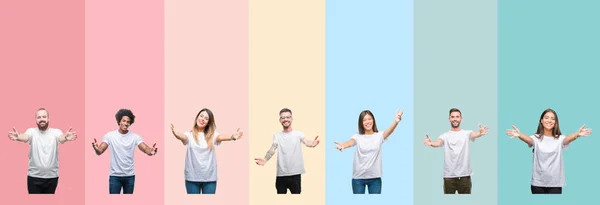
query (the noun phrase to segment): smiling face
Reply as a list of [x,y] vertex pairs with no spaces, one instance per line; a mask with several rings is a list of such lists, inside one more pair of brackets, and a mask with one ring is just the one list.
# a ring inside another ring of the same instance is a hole
[[38,110],[36,113],[36,123],[38,127],[38,129],[43,131],[47,129],[49,124],[48,112],[45,110]]
[[554,113],[552,112],[546,112],[543,116],[543,117],[540,121],[545,130],[553,130],[555,126],[556,122],[556,117]]
[[198,116],[196,119],[196,126],[201,129],[203,130],[209,124],[210,120],[211,120],[209,115],[206,111],[202,111]]
[[281,115],[280,116],[279,120],[281,124],[284,129],[288,129],[291,125],[293,120],[291,112],[283,112],[279,114]]
[[449,120],[450,123],[452,128],[459,128],[461,123],[462,119],[461,113],[457,111],[455,111],[450,113]]
[[363,128],[366,131],[373,131],[373,118],[370,114],[366,114],[362,120]]
[[128,129],[131,124],[131,120],[129,116],[123,116],[119,122],[118,124],[119,126],[119,132],[122,133],[127,133],[128,131]]

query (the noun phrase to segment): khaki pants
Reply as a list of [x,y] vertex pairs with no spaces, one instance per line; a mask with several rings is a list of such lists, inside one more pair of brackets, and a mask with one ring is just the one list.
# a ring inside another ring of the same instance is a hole
[[471,184],[471,179],[470,175],[465,177],[448,178],[444,178],[444,194],[454,194],[458,191],[458,194],[471,194],[472,182]]

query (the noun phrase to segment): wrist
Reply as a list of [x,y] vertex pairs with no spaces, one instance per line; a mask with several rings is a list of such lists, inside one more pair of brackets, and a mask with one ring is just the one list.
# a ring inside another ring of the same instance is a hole
[[231,135],[230,138],[230,140],[236,141],[237,139],[233,136],[235,135]]

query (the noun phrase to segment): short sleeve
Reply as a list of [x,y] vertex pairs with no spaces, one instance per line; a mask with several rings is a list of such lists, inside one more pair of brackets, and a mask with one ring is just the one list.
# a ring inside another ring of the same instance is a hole
[[440,147],[444,147],[445,144],[447,140],[447,133],[443,133],[445,134],[440,134],[442,135],[438,136],[438,139],[442,139],[443,141],[443,143],[441,143]]
[[382,144],[386,141],[383,135],[383,132],[378,132],[377,134],[379,141],[380,139],[380,144]]
[[136,135],[136,146],[138,146],[142,143],[144,142],[142,137],[141,136],[136,134],[135,137]]
[[562,146],[563,149],[567,149],[568,147],[568,145],[564,145],[564,141],[566,138],[566,136],[562,135],[559,136],[559,141]]
[[530,146],[528,147],[530,148],[535,147],[535,146],[538,142],[538,137],[537,139],[536,135],[530,135],[532,136],[528,136],[533,140],[533,144]]
[[304,140],[303,139],[304,137],[305,139],[305,137],[304,133],[300,132],[297,133],[297,134],[299,137],[300,141]]
[[273,135],[272,142],[274,144],[278,144],[277,136],[275,135]]
[[464,130],[466,134],[464,135],[470,140],[468,141],[474,142],[476,138],[472,138],[471,135],[473,132],[473,130]]
[[103,142],[107,143],[108,145],[112,144],[110,142],[110,135],[111,137],[110,132],[106,134],[105,134],[102,141]]
[[63,135],[63,132],[59,129],[53,129],[53,136],[55,137],[56,141],[60,143],[60,144],[64,144],[64,142],[60,142],[59,138]]
[[219,133],[215,131],[213,135],[213,144],[217,146],[221,144],[222,143],[216,140],[219,135],[220,137],[220,133]]
[[33,128],[28,128],[25,132],[25,134],[29,136],[28,144],[31,144],[31,142],[35,135],[34,136],[35,129]]
[[351,139],[354,139],[355,141],[359,140],[356,138],[358,138],[358,134],[353,134],[351,137]]

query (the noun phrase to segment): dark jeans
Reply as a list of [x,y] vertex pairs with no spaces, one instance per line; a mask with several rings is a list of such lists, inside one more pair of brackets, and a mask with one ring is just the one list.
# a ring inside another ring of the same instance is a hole
[[458,194],[471,194],[472,182],[471,184],[471,179],[470,175],[465,177],[445,178],[444,179],[444,194],[454,194],[458,191]]
[[531,185],[531,190],[532,194],[562,194],[562,187],[540,187]]
[[301,192],[301,176],[299,173],[298,175],[284,176],[278,176],[276,179],[276,184],[277,194],[286,194],[288,189],[290,190],[291,194],[300,194]]
[[382,185],[382,181],[381,178],[372,178],[370,179],[352,179],[352,184],[353,194],[365,194],[366,190],[366,188],[368,188],[369,194],[381,194]]
[[188,194],[215,194],[216,190],[217,183],[216,181],[208,182],[197,182],[185,180],[185,185],[187,193]]
[[27,179],[28,193],[31,194],[55,194],[55,191],[57,187],[58,181],[58,177],[56,178],[40,178],[28,176]]
[[124,194],[133,194],[135,181],[135,176],[110,176],[109,179],[109,193],[112,194],[120,194],[122,188]]

